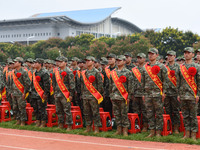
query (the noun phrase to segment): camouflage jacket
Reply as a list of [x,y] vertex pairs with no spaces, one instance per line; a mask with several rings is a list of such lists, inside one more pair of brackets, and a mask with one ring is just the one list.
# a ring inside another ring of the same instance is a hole
[[[103,73],[104,77],[104,89],[106,89],[104,92],[105,97],[109,97],[110,95],[110,93],[108,89],[109,89],[109,80],[110,80],[107,75],[105,71],[105,70],[101,73]],[[117,66],[116,66],[112,68],[111,67],[110,65],[109,67],[107,68],[111,70],[110,71],[114,70]],[[104,74],[105,74],[106,75],[104,75]]]
[[[40,87],[44,90],[44,94],[48,96],[50,93],[50,76],[47,70],[43,68],[41,68],[38,72],[36,69],[35,74],[35,76],[40,76],[41,80],[39,82]],[[40,97],[36,91],[34,85],[32,81],[31,86],[31,98],[40,98]]]
[[[64,78],[63,82],[66,87],[70,93],[70,96],[74,97],[72,96],[74,96],[75,84],[74,80],[74,76],[71,70],[67,67],[63,70],[59,70],[61,69],[59,67],[58,69],[61,79],[63,78],[61,74],[64,70],[67,74]],[[55,98],[56,97],[64,97],[64,96],[59,87],[57,83],[56,76],[55,78],[55,73],[53,73],[52,82],[53,87],[54,91]]]
[[[79,94],[81,93],[81,81],[79,76],[78,73],[76,73],[75,78],[75,92]],[[81,75],[81,70],[80,72],[80,77]]]
[[[165,81],[163,84],[165,91],[162,92],[165,92],[166,96],[176,96],[178,95],[178,91],[177,86],[175,87],[174,85],[170,80],[168,76],[168,72],[167,74],[166,72]],[[181,70],[179,69],[180,67],[178,63],[176,63],[172,66],[171,67],[168,63],[167,66],[171,69],[169,70],[174,70],[175,72],[176,79],[177,85],[179,85],[180,79],[179,75],[180,73],[179,71]]]
[[[144,64],[141,74],[142,72],[142,77],[141,81],[143,89],[143,95],[149,97],[159,97],[161,96],[161,92],[157,85],[155,83],[148,74],[145,68],[145,66]],[[165,66],[157,61],[156,62],[156,63],[152,65],[149,64],[151,67],[156,66],[156,65],[160,67],[160,70],[158,74],[157,75],[161,81],[163,85],[165,77],[167,73],[167,70]],[[163,88],[163,92],[165,92],[164,86]]]
[[133,67],[134,69],[135,65],[132,63],[129,65],[125,64],[125,67],[129,70],[131,71]]
[[[143,82],[140,83],[139,81],[134,74],[132,70],[131,73],[132,71],[133,81],[132,85],[133,87],[133,93],[134,97],[142,97],[143,95],[143,88],[141,84]],[[138,69],[140,73],[142,73],[143,67],[137,67],[137,69]],[[143,80],[142,77],[141,80]]]
[[[184,78],[181,72],[182,71],[179,71],[179,75],[180,79],[179,85],[177,85],[178,91],[178,95],[180,96],[181,100],[193,100],[195,99],[193,90],[190,87],[187,82]],[[189,69],[191,67],[195,67],[197,70],[197,72],[195,76],[194,75],[195,82],[197,86],[197,94],[199,97],[200,83],[200,69],[199,65],[193,62],[190,64],[185,64],[184,62],[183,66],[184,64],[186,68]]]
[[[95,77],[95,81],[92,84],[99,93],[103,96],[103,84],[102,77],[100,73],[97,69],[93,67],[93,69],[91,70],[86,70],[86,73],[85,74],[87,79],[90,77],[88,76],[93,76]],[[81,95],[82,99],[94,99],[94,97],[89,91],[85,85],[83,79],[81,75],[80,79],[81,87]]]
[[5,86],[5,81],[3,76],[3,72],[4,71],[0,70],[0,91],[2,91]]
[[[123,83],[123,85],[128,93],[128,99],[132,98],[131,97],[132,91],[132,85],[133,77],[130,71],[124,67],[121,71],[118,71],[118,69],[115,69],[116,73],[117,71],[117,75],[120,79],[120,76],[124,76],[126,77],[126,81],[127,82]],[[124,99],[116,86],[112,78],[112,75],[109,81],[110,84],[109,85],[110,98],[113,100],[124,100]]]
[[[18,79],[20,83],[24,86],[24,93],[30,92],[29,91],[31,82],[28,76],[27,70],[26,72],[22,67],[18,70],[15,70],[14,72],[16,76],[17,73],[21,73],[21,75]],[[11,82],[11,89],[12,95],[17,96],[22,95],[21,91],[20,91],[16,85],[13,80],[13,76],[11,73],[11,79],[12,77]]]

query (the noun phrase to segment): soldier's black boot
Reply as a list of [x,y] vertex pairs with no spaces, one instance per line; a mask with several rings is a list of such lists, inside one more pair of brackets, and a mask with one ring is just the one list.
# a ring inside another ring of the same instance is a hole
[[95,127],[95,129],[94,134],[98,134],[99,132],[99,127]]
[[20,125],[21,123],[20,119],[19,121],[18,119],[15,125]]
[[156,133],[156,137],[161,137],[161,130],[157,130]]
[[186,130],[185,136],[181,139],[191,138],[190,137],[190,131]]
[[113,134],[116,135],[121,135],[122,133],[122,127],[121,126],[117,126],[117,131]]
[[85,129],[84,133],[87,133],[91,131],[91,126],[86,126],[86,131]]
[[67,130],[67,131],[71,131],[72,129],[72,125],[68,125]]
[[127,128],[123,128],[123,136],[128,136],[128,128],[126,127]]
[[191,137],[195,142],[196,140],[196,132],[191,132]]
[[63,129],[64,124],[63,123],[59,123],[58,127],[59,129]]
[[40,120],[36,120],[36,127],[40,127],[41,123],[41,121]]
[[179,130],[177,129],[179,129],[179,125],[174,125],[174,132],[175,134],[179,134]]
[[146,123],[144,123],[143,128],[141,132],[147,132],[148,124]]
[[155,136],[155,130],[150,130],[150,134],[145,138],[150,138]]
[[42,128],[46,126],[46,121],[41,121],[40,129],[41,128]]

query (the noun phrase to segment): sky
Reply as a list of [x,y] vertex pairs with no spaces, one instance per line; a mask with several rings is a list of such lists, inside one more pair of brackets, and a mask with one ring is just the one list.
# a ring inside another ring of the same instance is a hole
[[0,20],[18,19],[23,18],[28,18],[34,14],[51,12],[55,12],[76,10],[95,9],[101,8],[118,7],[122,8],[112,15],[112,17],[118,17],[126,20],[134,24],[143,30],[159,28],[163,29],[170,26],[174,28],[178,28],[180,30],[187,31],[191,31],[200,35],[200,0],[0,0]]

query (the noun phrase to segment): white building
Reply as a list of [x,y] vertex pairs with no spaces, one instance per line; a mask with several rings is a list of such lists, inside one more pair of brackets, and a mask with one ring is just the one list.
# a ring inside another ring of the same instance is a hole
[[29,44],[29,42],[33,43],[42,40],[46,40],[52,37],[59,37],[63,39],[69,36],[75,36],[79,35],[83,33],[89,33],[95,35],[96,39],[102,36],[112,37],[116,37],[118,35],[128,35],[137,32],[142,32],[142,30],[133,24],[125,20],[118,18],[113,18],[111,17],[113,13],[120,9],[120,7],[115,7],[113,8],[95,9],[87,10],[71,11],[51,13],[46,13],[36,14],[28,18],[11,20],[4,20],[0,21],[0,42],[18,42],[25,43]]

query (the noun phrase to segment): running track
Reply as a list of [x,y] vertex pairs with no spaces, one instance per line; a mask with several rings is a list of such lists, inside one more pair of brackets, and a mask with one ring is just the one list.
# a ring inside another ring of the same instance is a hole
[[184,150],[188,149],[193,150],[199,150],[200,146],[195,145],[179,144],[164,143],[154,142],[136,141],[116,139],[85,136],[79,135],[65,134],[55,133],[41,132],[21,130],[0,128],[0,150],[177,150]]

